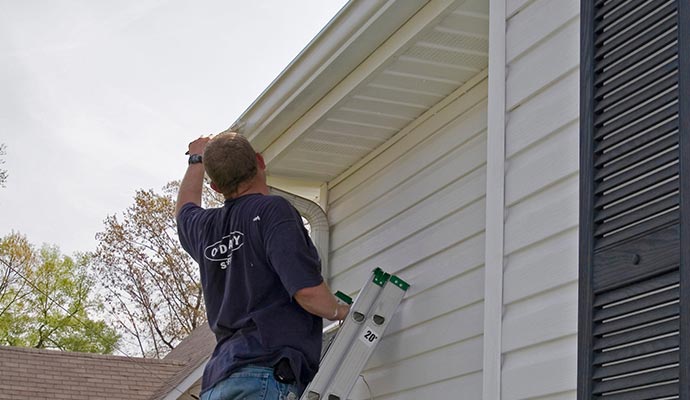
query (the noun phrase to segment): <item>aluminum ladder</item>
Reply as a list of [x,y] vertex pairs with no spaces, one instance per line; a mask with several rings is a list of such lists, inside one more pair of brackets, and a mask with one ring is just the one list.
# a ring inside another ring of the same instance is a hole
[[410,285],[399,277],[387,273],[376,267],[353,303],[347,296],[340,293],[336,294],[341,300],[352,304],[350,311],[322,360],[318,372],[306,389],[300,400],[346,400],[354,386],[357,379],[383,334],[392,316]]

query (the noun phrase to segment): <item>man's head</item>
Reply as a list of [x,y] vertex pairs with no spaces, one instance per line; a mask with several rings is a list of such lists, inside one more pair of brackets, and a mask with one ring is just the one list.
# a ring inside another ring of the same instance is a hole
[[226,131],[213,137],[206,146],[203,156],[203,161],[206,172],[211,180],[213,188],[228,198],[235,194],[241,184],[250,182],[257,174],[258,168],[258,156],[247,139],[238,133]]

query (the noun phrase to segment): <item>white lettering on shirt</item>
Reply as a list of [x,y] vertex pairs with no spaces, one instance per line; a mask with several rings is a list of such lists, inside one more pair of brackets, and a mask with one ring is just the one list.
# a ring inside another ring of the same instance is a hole
[[232,253],[242,247],[244,243],[244,233],[235,230],[228,235],[222,237],[222,239],[206,247],[204,251],[204,257],[210,261],[221,261],[221,269],[226,269],[230,263]]

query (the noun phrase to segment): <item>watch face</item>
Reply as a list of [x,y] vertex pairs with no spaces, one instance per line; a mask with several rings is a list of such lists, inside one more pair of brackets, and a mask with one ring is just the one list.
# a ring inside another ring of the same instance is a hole
[[189,158],[188,163],[191,164],[201,163],[202,161],[202,156],[198,154],[191,154]]

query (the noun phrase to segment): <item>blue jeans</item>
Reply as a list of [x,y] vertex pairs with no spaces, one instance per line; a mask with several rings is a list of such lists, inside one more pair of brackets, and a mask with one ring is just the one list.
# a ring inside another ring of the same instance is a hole
[[298,388],[295,384],[286,384],[276,381],[274,377],[272,368],[253,366],[247,366],[238,370],[225,379],[219,382],[210,389],[202,394],[201,400],[298,400],[300,396]]

